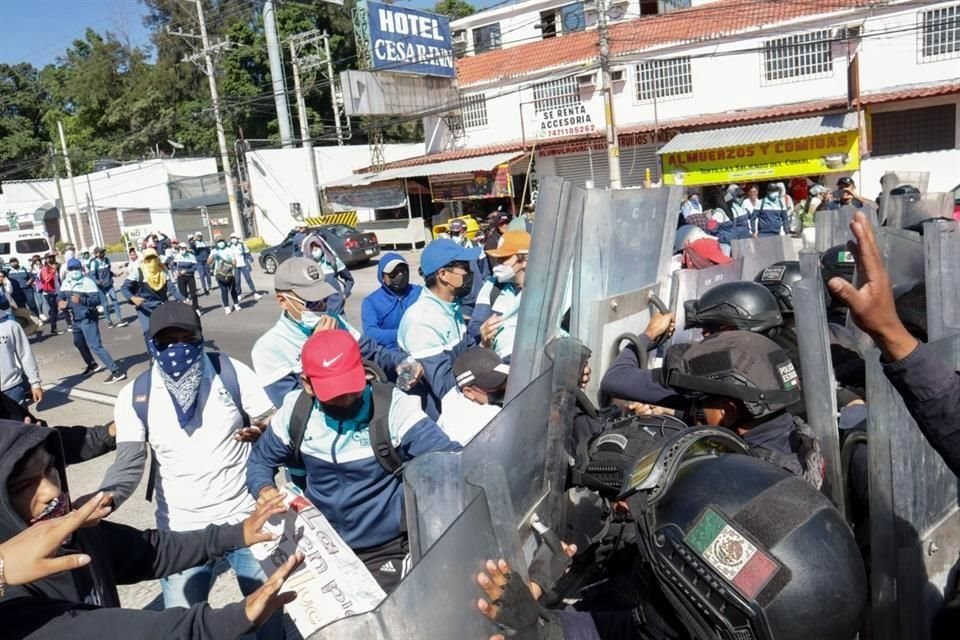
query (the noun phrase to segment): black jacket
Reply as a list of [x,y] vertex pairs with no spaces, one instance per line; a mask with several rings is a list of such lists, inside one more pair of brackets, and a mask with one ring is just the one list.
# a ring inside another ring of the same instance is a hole
[[908,410],[923,434],[954,474],[960,477],[960,375],[939,358],[928,345],[921,343],[912,353],[900,361],[883,364],[885,373],[902,398]]
[[[48,577],[27,585],[9,588],[0,603],[3,639],[42,638],[78,640],[99,640],[105,637],[136,639],[226,640],[239,637],[251,629],[241,602],[212,610],[207,604],[156,611],[119,609],[118,584],[132,584],[169,575],[203,563],[243,544],[242,525],[210,526],[200,531],[181,533],[151,530],[141,531],[105,520],[95,527],[79,529],[64,546],[66,550],[83,552],[91,556],[91,563],[81,569]],[[7,490],[8,479],[18,461],[38,446],[46,446],[57,462],[63,491],[67,490],[63,451],[57,431],[41,427],[0,423],[0,541],[8,539],[25,529],[27,525],[13,508]]]

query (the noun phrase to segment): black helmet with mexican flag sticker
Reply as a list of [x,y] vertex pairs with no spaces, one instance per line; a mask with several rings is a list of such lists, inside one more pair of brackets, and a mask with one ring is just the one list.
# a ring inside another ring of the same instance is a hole
[[850,528],[831,502],[804,480],[750,454],[747,445],[729,430],[704,426],[681,432],[667,440],[660,450],[644,456],[627,475],[621,492],[639,526],[638,544],[663,593],[691,637],[730,640],[849,640],[857,636],[867,607],[867,584],[863,563]]

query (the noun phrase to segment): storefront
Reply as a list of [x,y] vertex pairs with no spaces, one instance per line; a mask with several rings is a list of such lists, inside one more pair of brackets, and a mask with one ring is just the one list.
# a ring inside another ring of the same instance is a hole
[[[609,186],[609,164],[605,139],[599,138],[573,141],[556,144],[545,144],[536,151],[538,176],[556,175],[582,187],[605,188]],[[660,167],[657,153],[661,146],[666,143],[676,134],[672,131],[661,131],[658,136],[654,131],[620,134],[620,153],[621,181],[623,187],[642,187],[648,181],[659,181]]]
[[788,181],[792,178],[854,172],[860,165],[858,117],[853,113],[849,113],[679,134],[658,151],[664,184],[683,186],[703,186],[753,182]]

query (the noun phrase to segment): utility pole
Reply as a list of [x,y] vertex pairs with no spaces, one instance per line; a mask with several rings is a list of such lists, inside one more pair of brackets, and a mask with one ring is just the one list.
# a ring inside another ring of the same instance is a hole
[[58,195],[58,206],[59,212],[60,230],[63,235],[61,239],[67,242],[74,242],[64,199],[60,182],[58,167],[55,157],[54,148],[51,142],[49,149],[54,175],[54,179]]
[[222,42],[212,47],[209,42],[203,10],[202,0],[196,0],[196,5],[201,36],[202,54],[205,64],[205,72],[208,78],[216,129],[228,200],[234,232],[240,235],[245,234],[236,198],[236,193],[221,114],[213,60],[213,53],[229,46],[229,42]]
[[97,223],[90,228],[94,237],[93,241],[95,245],[102,246],[105,244],[92,190],[89,174],[87,174],[86,176],[87,190],[88,188],[87,197],[88,205],[91,217],[91,221]]
[[300,59],[298,55],[298,47],[316,36],[316,30],[291,37],[289,42],[294,83],[301,133],[302,147],[306,150],[308,157],[308,165],[311,176],[311,191],[310,204],[312,208],[313,215],[319,216],[322,212],[319,195],[319,184],[316,167],[316,161],[312,146],[304,96],[302,89],[300,75]]
[[67,174],[70,184],[74,201],[76,229],[77,233],[74,237],[78,237],[81,246],[77,247],[79,249],[87,245],[86,239],[80,215],[79,201],[66,141],[62,120],[58,120],[57,125]]
[[598,34],[599,56],[602,78],[602,89],[603,94],[610,182],[610,189],[621,189],[620,151],[614,115],[612,84],[609,66],[609,33],[608,29],[606,0],[596,0],[598,13]]
[[286,91],[285,78],[282,60],[282,52],[277,29],[275,11],[273,0],[267,0],[263,8],[264,27],[269,60],[272,85],[280,135],[283,148],[294,148],[292,125]]
[[340,110],[337,94],[337,79],[334,75],[333,65],[330,53],[328,33],[324,32],[323,37],[324,48],[329,86],[336,131],[338,145],[343,147],[344,141],[341,127]]

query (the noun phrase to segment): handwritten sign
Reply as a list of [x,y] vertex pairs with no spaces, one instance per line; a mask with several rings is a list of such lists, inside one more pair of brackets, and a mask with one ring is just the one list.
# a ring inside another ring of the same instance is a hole
[[326,519],[302,494],[295,486],[289,485],[284,489],[289,510],[284,514],[270,520],[264,528],[278,536],[276,541],[255,545],[251,550],[268,577],[298,549],[305,557],[304,563],[287,580],[282,591],[297,591],[297,599],[285,607],[286,613],[292,618],[303,637],[307,637],[327,624],[344,617],[368,611],[376,607],[386,595],[361,561],[343,541]]

